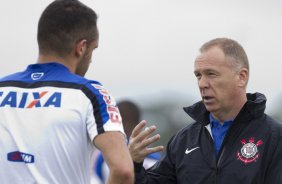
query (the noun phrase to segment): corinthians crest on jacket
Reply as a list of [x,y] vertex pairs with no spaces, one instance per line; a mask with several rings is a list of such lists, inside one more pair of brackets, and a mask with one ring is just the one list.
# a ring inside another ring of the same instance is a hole
[[243,163],[247,164],[256,161],[260,156],[258,149],[259,146],[263,144],[263,141],[261,140],[257,140],[259,141],[255,142],[255,138],[253,137],[251,137],[248,141],[248,142],[244,139],[241,140],[242,145],[243,145],[240,151],[237,152],[237,157],[239,161],[240,159]]

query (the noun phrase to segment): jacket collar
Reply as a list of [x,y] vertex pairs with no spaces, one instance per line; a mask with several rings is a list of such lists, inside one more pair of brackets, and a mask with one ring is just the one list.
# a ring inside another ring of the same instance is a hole
[[[260,93],[252,93],[254,94],[247,93],[247,101],[237,116],[234,121],[244,122],[248,122],[245,120],[250,120],[250,119],[258,117],[264,114],[265,109],[266,105],[266,96]],[[209,122],[209,113],[206,109],[202,101],[199,101],[191,106],[183,108],[186,113],[193,119],[197,122],[201,123],[205,126],[210,123]],[[245,121],[240,121],[243,120]]]

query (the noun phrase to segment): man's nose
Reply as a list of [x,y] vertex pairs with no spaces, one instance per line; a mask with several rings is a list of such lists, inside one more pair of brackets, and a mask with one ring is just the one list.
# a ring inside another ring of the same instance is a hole
[[208,79],[204,76],[202,76],[198,81],[198,85],[200,89],[207,88],[209,85]]

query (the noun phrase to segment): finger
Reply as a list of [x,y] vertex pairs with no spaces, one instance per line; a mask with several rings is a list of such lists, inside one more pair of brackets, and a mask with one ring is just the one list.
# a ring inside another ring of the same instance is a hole
[[147,126],[142,134],[140,134],[141,139],[144,140],[148,138],[155,130],[156,132],[157,127],[155,125],[151,125],[153,126],[148,127]]
[[148,147],[146,151],[147,155],[152,153],[159,152],[164,150],[164,146],[157,146],[155,147],[149,148]]
[[[149,127],[147,127],[146,126],[145,131],[148,131]],[[145,138],[144,136],[144,139],[147,139],[149,135],[148,134]]]
[[131,136],[132,138],[135,137],[140,134],[140,133],[145,126],[146,126],[147,122],[144,120],[142,120],[133,130]]
[[138,142],[142,142],[144,140],[156,130],[156,126],[152,125],[154,126],[151,126],[147,128],[138,135],[135,137],[136,141]]
[[156,135],[155,135],[149,138],[142,142],[142,147],[146,147],[159,140],[160,139],[160,135],[158,134]]

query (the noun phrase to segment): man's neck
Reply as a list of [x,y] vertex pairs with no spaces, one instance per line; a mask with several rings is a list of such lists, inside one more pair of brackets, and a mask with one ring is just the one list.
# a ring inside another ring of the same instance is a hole
[[217,120],[222,124],[226,121],[232,120],[233,119],[237,116],[243,107],[244,105],[247,101],[247,97],[242,95],[242,97],[241,98],[237,98],[238,101],[237,102],[231,109],[227,109],[226,111],[216,112],[211,112],[213,118]]
[[47,63],[54,62],[59,63],[65,66],[73,73],[75,73],[76,67],[74,63],[76,62],[74,61],[70,58],[65,58],[54,56],[44,55],[40,54],[37,60],[37,63]]

